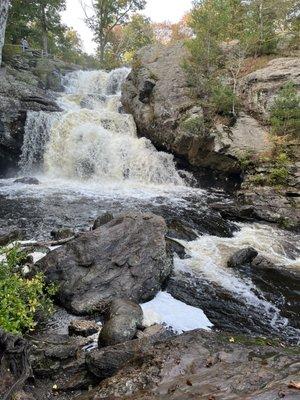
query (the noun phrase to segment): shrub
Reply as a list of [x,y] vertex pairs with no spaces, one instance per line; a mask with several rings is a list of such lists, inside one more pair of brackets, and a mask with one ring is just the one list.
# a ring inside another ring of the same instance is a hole
[[297,93],[297,90],[295,86],[291,81],[282,88],[277,97],[271,109],[271,114],[270,121],[272,129],[275,134],[284,135],[300,135],[300,97]]
[[19,333],[30,330],[33,330],[37,323],[36,321],[37,313],[42,313],[43,317],[53,313],[53,303],[50,297],[55,294],[56,290],[55,285],[46,286],[45,280],[42,273],[38,273],[33,278],[28,279],[23,276],[21,271],[22,265],[26,260],[27,254],[21,251],[19,247],[15,247],[11,249],[2,249],[1,254],[5,256],[5,260],[0,261],[0,326],[6,331],[14,333]]
[[206,128],[205,123],[203,117],[195,116],[196,117],[191,117],[182,122],[181,127],[185,132],[195,135],[205,135],[206,131]]
[[237,104],[237,98],[231,87],[225,84],[221,83],[218,84],[213,86],[212,89],[211,102],[214,109],[217,114],[229,116],[233,113],[234,106]]
[[283,166],[279,167],[275,167],[270,170],[268,178],[268,183],[272,185],[285,185],[289,176],[289,172],[286,166]]

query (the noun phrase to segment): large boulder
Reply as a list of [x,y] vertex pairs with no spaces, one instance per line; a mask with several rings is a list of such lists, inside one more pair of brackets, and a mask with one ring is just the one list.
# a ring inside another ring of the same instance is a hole
[[280,89],[288,82],[292,82],[300,89],[300,58],[289,58],[277,58],[272,60],[263,68],[255,71],[242,78],[239,85],[244,104],[249,111],[256,114],[261,118],[268,119],[270,109]]
[[77,314],[87,314],[104,309],[112,300],[118,297],[126,298],[139,303],[153,298],[171,273],[171,261],[167,255],[165,237],[167,229],[164,219],[153,214],[130,213],[116,217],[110,222],[93,231],[87,232],[69,242],[64,246],[53,251],[37,263],[39,269],[45,273],[47,280],[59,284],[58,299],[63,306]]
[[270,148],[265,129],[255,120],[248,115],[242,113],[233,127],[218,125],[212,129],[205,126],[202,109],[199,105],[188,84],[186,72],[182,67],[184,60],[188,58],[189,54],[183,43],[178,43],[168,46],[159,45],[146,47],[138,52],[132,70],[123,86],[122,95],[122,102],[126,111],[133,115],[138,128],[139,134],[147,137],[159,148],[165,149],[184,159],[193,166],[206,168],[228,174],[239,174],[241,170],[239,159],[242,152],[249,152],[260,153]]

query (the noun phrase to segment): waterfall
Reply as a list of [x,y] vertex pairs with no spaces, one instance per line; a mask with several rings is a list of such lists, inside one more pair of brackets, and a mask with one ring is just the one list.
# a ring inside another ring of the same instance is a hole
[[145,138],[138,138],[134,121],[132,116],[123,113],[120,98],[121,87],[129,72],[128,68],[120,68],[108,73],[104,71],[78,71],[68,74],[64,79],[65,92],[58,98],[58,103],[64,112],[53,115],[43,112],[30,112],[27,117],[23,150],[20,164],[23,172],[33,171],[37,164],[41,165],[45,176],[73,179],[90,180],[94,182],[121,181],[129,181],[144,184],[162,184],[183,185],[184,183],[177,171],[172,156],[166,153],[157,151],[150,141]]
[[35,112],[32,111],[27,113],[27,117],[25,127],[25,132],[22,150],[22,154],[19,163],[20,168],[24,174],[31,174],[37,171],[39,167],[43,162],[44,152],[49,139],[51,127],[54,121],[59,118],[59,113]]

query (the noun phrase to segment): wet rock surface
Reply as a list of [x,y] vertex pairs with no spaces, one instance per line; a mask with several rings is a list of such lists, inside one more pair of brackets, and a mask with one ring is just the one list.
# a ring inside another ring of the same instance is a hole
[[93,335],[99,332],[100,328],[101,327],[94,322],[95,321],[79,320],[72,320],[68,327],[68,332],[70,336],[77,336],[88,337]]
[[[286,326],[285,316],[289,315],[295,317],[295,302],[299,308],[299,299],[293,288],[297,286],[299,277],[293,282],[294,272],[285,274],[290,276],[290,280],[286,277],[285,282],[282,286],[286,288],[285,295],[288,294],[286,302],[283,299],[283,291],[277,291],[275,282],[278,279],[269,274],[266,281],[266,273],[262,272],[260,276],[253,273],[252,277],[253,281],[261,289],[261,292],[253,291],[261,300],[273,300],[274,307],[270,308],[270,304],[254,304],[248,303],[246,299],[238,296],[215,283],[201,277],[196,276],[186,272],[176,271],[171,277],[168,282],[167,291],[175,298],[185,303],[203,310],[216,329],[220,329],[224,331],[238,333],[264,335],[271,337],[275,335],[282,338],[293,342],[297,342],[300,332],[291,326]],[[273,317],[277,319],[277,326],[272,326]],[[242,277],[250,277],[242,270]],[[276,305],[281,308],[281,316],[276,307]],[[294,326],[298,326],[298,318],[297,316]],[[287,287],[287,281],[291,282]],[[286,309],[282,305],[286,304]],[[291,303],[289,301],[293,299]]]
[[137,302],[146,301],[154,297],[170,274],[171,270],[171,261],[166,251],[165,233],[167,228],[163,219],[152,214],[131,213],[116,218],[109,223],[96,230],[82,234],[80,237],[69,242],[64,246],[52,252],[36,264],[44,272],[48,281],[60,283],[58,298],[61,304],[71,311],[77,314],[87,314],[97,311],[101,311],[113,299],[121,296]]
[[258,252],[254,249],[255,248],[249,247],[237,251],[237,252],[232,255],[228,261],[228,266],[232,268],[242,267],[241,266],[252,262],[254,258],[258,255]]

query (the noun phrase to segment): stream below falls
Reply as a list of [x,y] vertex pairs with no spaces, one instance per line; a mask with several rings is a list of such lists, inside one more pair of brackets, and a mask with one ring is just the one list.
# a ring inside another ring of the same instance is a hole
[[[15,183],[13,179],[0,180],[0,226],[5,227],[18,227],[25,231],[27,240],[49,239],[50,231],[62,227],[70,227],[79,231],[89,229],[96,217],[105,212],[117,213],[131,211],[152,212],[164,217],[170,227],[179,223],[193,231],[194,237],[189,239],[178,235],[178,241],[186,250],[186,257],[174,256],[174,276],[166,290],[172,295],[160,293],[153,303],[153,315],[157,317],[160,308],[169,318],[159,317],[163,321],[176,321],[181,331],[201,327],[194,323],[179,323],[186,310],[183,303],[193,306],[190,317],[196,320],[194,307],[203,309],[200,320],[207,317],[215,328],[235,331],[275,335],[298,341],[300,336],[295,314],[283,312],[283,304],[288,303],[283,294],[277,297],[269,296],[262,285],[257,285],[248,275],[227,267],[227,260],[235,251],[251,245],[261,254],[274,263],[298,274],[300,270],[300,241],[298,236],[266,224],[234,223],[224,220],[209,207],[209,203],[230,201],[228,196],[220,190],[208,190],[192,187],[193,177],[188,173],[177,169],[172,155],[157,151],[148,139],[138,137],[133,117],[124,113],[120,101],[121,85],[130,70],[123,68],[108,73],[103,71],[77,71],[64,76],[65,91],[57,100],[63,111],[55,113],[39,112],[28,112],[22,156],[20,162],[20,176],[36,176],[40,182],[39,186]],[[299,289],[295,288],[294,297],[299,295]],[[177,300],[181,301],[177,308]]]

